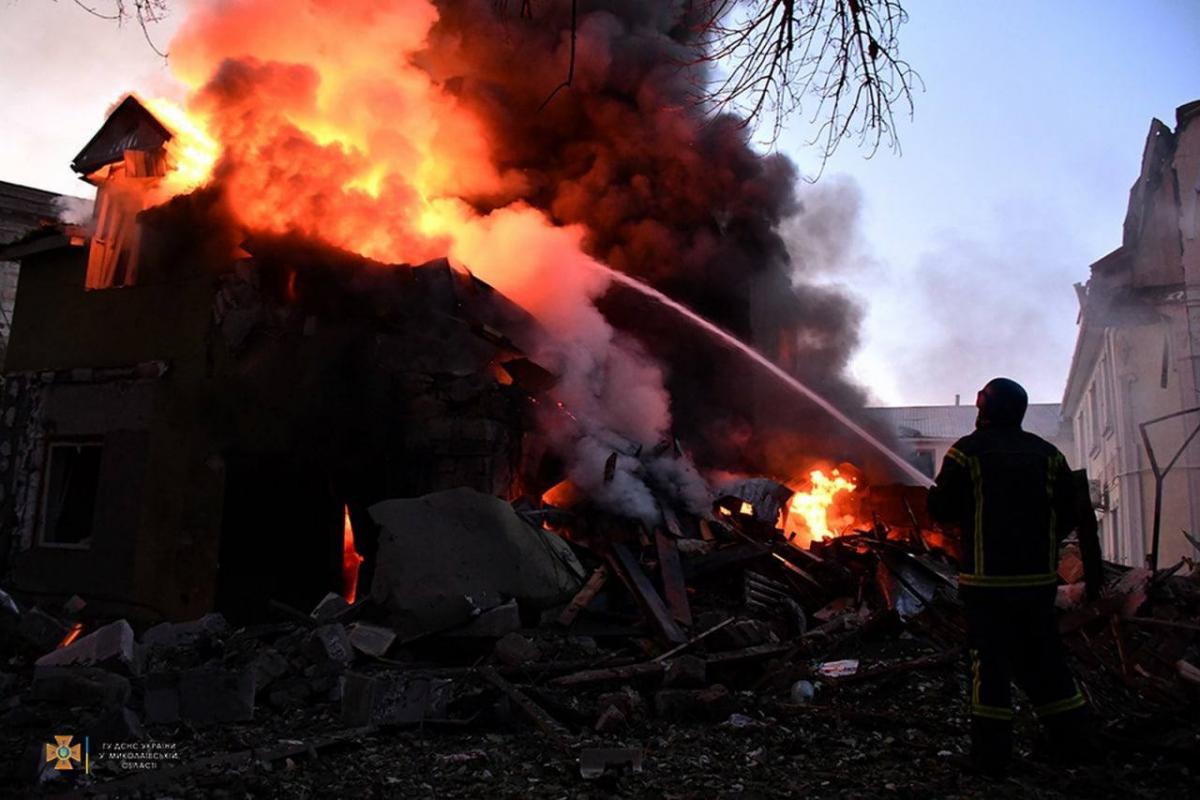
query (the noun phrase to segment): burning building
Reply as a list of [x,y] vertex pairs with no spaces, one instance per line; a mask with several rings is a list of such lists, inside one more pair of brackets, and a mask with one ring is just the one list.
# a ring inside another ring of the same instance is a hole
[[[386,6],[354,2],[332,17],[311,3],[280,19],[261,1],[195,10],[172,47],[172,67],[189,92],[185,104],[126,97],[72,163],[98,193],[92,223],[37,231],[5,251],[23,267],[4,387],[3,568],[19,589],[111,600],[124,613],[186,618],[214,607],[236,615],[274,598],[303,608],[328,591],[351,592],[348,566],[362,554],[368,586],[377,531],[365,508],[378,501],[462,486],[508,499],[537,496],[562,481],[605,511],[660,525],[668,503],[698,516],[710,513],[716,472],[772,474],[792,488],[818,489],[809,467],[852,460],[870,474],[891,475],[887,460],[813,404],[809,385],[838,405],[861,406],[862,394],[840,377],[854,340],[855,313],[846,298],[814,285],[791,263],[776,227],[797,208],[794,167],[784,158],[756,153],[737,119],[707,119],[688,102],[689,77],[673,68],[690,35],[677,16],[625,3],[602,4],[577,22],[562,8],[533,21],[510,19],[482,3],[436,5],[416,0]],[[809,400],[711,337],[716,328],[689,327],[659,300],[668,295],[765,349],[779,375],[803,377]],[[568,61],[567,34],[575,83],[549,105],[539,76],[558,74]]]
[[215,607],[228,611],[273,598],[304,605],[345,587],[341,568],[348,534],[369,502],[459,485],[507,497],[516,484],[529,396],[520,387],[548,379],[499,329],[533,325],[528,316],[485,285],[439,261],[415,267],[381,265],[322,246],[265,239],[241,243],[252,250],[234,257],[210,198],[201,192],[139,216],[137,230],[122,182],[160,157],[165,131],[136,100],[127,99],[74,162],[99,184],[95,234],[67,227],[35,233],[7,251],[22,264],[20,296],[5,382],[5,566],[17,586],[49,593],[81,592],[131,612],[178,618]]

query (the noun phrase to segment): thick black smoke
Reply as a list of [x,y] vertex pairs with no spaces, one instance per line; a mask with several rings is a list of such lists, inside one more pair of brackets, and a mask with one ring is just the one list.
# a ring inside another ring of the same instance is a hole
[[[851,414],[864,403],[864,393],[843,376],[858,339],[859,310],[846,295],[810,281],[821,263],[792,264],[779,230],[789,216],[806,213],[797,198],[798,169],[785,156],[756,151],[741,120],[711,116],[693,102],[696,86],[710,75],[707,65],[695,65],[695,30],[687,16],[687,2],[580,1],[572,83],[545,102],[569,71],[572,31],[569,1],[534,3],[535,19],[520,19],[514,2],[505,14],[487,0],[445,1],[430,43],[427,67],[486,121],[498,167],[524,175],[520,197],[559,223],[585,225],[589,253],[617,269],[641,278],[755,345]],[[732,354],[720,351],[676,316],[619,287],[601,305],[612,323],[637,335],[667,369],[677,432],[704,465],[786,472],[808,455],[878,464],[874,455],[815,407],[783,391]],[[516,198],[477,198],[481,211]]]

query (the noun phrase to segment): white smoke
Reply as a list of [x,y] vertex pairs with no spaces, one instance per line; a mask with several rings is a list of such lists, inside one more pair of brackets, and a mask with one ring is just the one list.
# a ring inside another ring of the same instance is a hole
[[93,222],[94,201],[83,198],[63,195],[55,197],[52,202],[57,212],[59,220],[65,224],[90,227]]
[[[451,258],[533,313],[549,334],[531,354],[560,377],[552,395],[559,405],[542,410],[541,421],[558,450],[566,456],[568,476],[588,497],[614,513],[638,518],[652,525],[662,521],[656,494],[700,514],[710,510],[708,486],[688,458],[659,443],[670,440],[670,401],[662,369],[633,338],[616,332],[593,303],[608,287],[607,271],[582,251],[583,228],[576,226],[555,226],[540,211],[518,202],[480,218],[461,206],[439,205],[439,212],[457,216],[461,224],[452,226]],[[615,452],[615,468],[606,476],[606,467]]]

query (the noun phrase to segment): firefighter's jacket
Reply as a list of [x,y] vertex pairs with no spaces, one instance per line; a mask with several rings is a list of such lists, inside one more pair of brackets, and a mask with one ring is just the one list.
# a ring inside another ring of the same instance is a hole
[[1015,427],[981,428],[957,441],[947,454],[929,497],[929,512],[939,523],[959,525],[963,535],[959,582],[962,586],[1009,587],[1055,585],[1060,541],[1075,527],[1074,483],[1064,456],[1058,449],[1036,435]]

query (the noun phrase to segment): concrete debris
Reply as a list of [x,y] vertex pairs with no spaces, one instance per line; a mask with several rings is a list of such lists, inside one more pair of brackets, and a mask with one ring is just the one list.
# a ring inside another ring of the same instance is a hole
[[737,699],[720,683],[703,689],[662,689],[655,693],[654,698],[655,713],[659,717],[674,722],[694,722],[698,721],[717,722],[724,720],[737,710]]
[[234,670],[217,667],[202,667],[178,673],[157,673],[146,676],[144,697],[146,721],[152,723],[173,723],[182,720],[198,724],[245,721],[253,719],[255,711],[255,671],[251,668]]
[[73,595],[62,605],[62,613],[65,617],[72,618],[77,618],[83,611],[87,605],[86,601],[78,595]]
[[35,669],[31,697],[37,701],[47,702],[62,707],[89,706],[113,707],[122,706],[129,701],[131,694],[131,684],[128,678],[100,668],[71,666],[65,667],[48,666]]
[[597,718],[593,727],[596,732],[601,733],[609,733],[627,727],[629,721],[626,713],[620,709],[614,706],[606,706]]
[[402,639],[464,625],[472,619],[472,608],[462,598],[484,593],[501,595],[540,609],[568,601],[579,589],[585,573],[569,546],[561,538],[530,526],[503,500],[466,488],[435,493],[411,500],[389,500],[372,506],[369,512],[382,529],[371,598],[388,612],[389,618]]
[[174,724],[180,720],[180,707],[177,675],[168,673],[152,673],[145,676],[143,702],[146,722],[152,724]]
[[721,723],[721,727],[739,730],[743,730],[748,728],[763,727],[761,722],[747,715],[739,713],[732,713],[725,721]]
[[201,668],[183,672],[179,677],[179,712],[182,719],[197,723],[234,722],[252,720],[255,712],[255,673],[253,669],[232,670],[220,668]]
[[43,652],[51,650],[64,640],[70,629],[66,624],[37,608],[33,608],[21,615],[18,627],[19,633],[22,638],[38,651]]
[[350,673],[345,676],[342,698],[341,721],[346,726],[415,724],[428,719],[440,719],[445,717],[451,686],[451,681],[433,678],[415,678],[403,675],[387,674],[369,675]]
[[140,668],[136,650],[133,630],[124,619],[104,626],[66,646],[46,654],[36,661],[35,667],[68,666],[98,666],[128,675],[136,675]]
[[11,596],[2,590],[0,590],[0,619],[7,618],[14,619],[20,616],[20,610],[16,603]]
[[222,614],[212,613],[195,620],[178,623],[163,622],[148,629],[141,638],[141,642],[148,647],[168,649],[193,646],[203,640],[211,640],[226,636],[229,632],[229,626]]
[[519,607],[515,599],[494,608],[484,611],[474,618],[467,626],[454,631],[455,636],[463,637],[500,638],[506,635],[520,630],[522,626]]
[[335,623],[322,626],[312,631],[306,644],[306,653],[319,668],[337,670],[350,664],[354,657],[351,640],[345,626]]
[[256,689],[260,692],[270,686],[272,682],[286,673],[290,666],[289,660],[274,648],[266,648],[259,652],[252,663],[255,674]]
[[495,645],[494,654],[501,663],[510,666],[515,666],[536,661],[541,658],[541,650],[532,640],[517,633],[511,633],[502,637]]
[[695,656],[684,654],[666,662],[666,668],[663,678],[663,687],[684,688],[693,688],[707,685],[707,665],[705,659]]
[[312,617],[320,622],[328,622],[337,618],[351,607],[342,595],[331,592],[325,595],[311,613]]
[[348,638],[351,645],[360,652],[370,656],[381,657],[385,655],[397,638],[395,631],[383,626],[373,625],[366,623],[354,623],[348,627]]
[[630,687],[623,687],[620,691],[604,693],[597,700],[597,707],[601,710],[593,727],[598,732],[609,732],[625,728],[632,722],[645,718],[646,704],[641,694]]
[[[521,747],[526,759],[559,766],[519,776],[545,779],[546,796],[572,796],[560,769],[579,755],[581,772],[615,795],[640,794],[628,776],[644,756],[633,742],[653,742],[655,776],[690,752],[689,775],[736,768],[800,781],[807,772],[780,768],[781,742],[803,740],[794,750],[817,763],[848,757],[865,763],[890,751],[872,735],[911,739],[935,753],[963,728],[943,710],[961,706],[962,610],[945,556],[874,530],[847,533],[801,552],[750,514],[698,522],[678,513],[673,534],[608,519],[603,538],[572,512],[553,520],[565,536],[531,527],[503,502],[467,491],[376,506],[383,531],[377,584],[386,587],[352,605],[330,592],[310,614],[278,601],[272,606],[282,621],[231,629],[219,616],[155,625],[142,636],[146,662],[138,675],[138,647],[124,621],[92,630],[87,607],[79,619],[88,635],[47,655],[31,674],[0,677],[0,738],[8,728],[31,741],[66,715],[91,736],[170,738],[194,726],[210,726],[196,741],[226,737],[288,742],[278,768],[292,775],[320,768],[299,740],[334,725],[368,733],[390,725],[437,728],[438,737],[422,736],[422,768],[513,789],[504,752]],[[1155,575],[1108,565],[1107,591],[1098,601],[1083,597],[1061,616],[1074,667],[1095,706],[1148,741],[1154,733],[1141,705],[1164,709],[1160,748],[1194,729],[1164,710],[1190,709],[1198,698],[1200,588],[1192,578],[1161,571]],[[388,732],[356,741],[383,764],[412,743]],[[59,617],[32,609],[19,615],[56,636],[65,628]],[[701,763],[719,750],[729,765]],[[227,722],[242,723],[223,732],[210,727]],[[687,789],[707,797],[703,781]],[[428,790],[404,784],[417,797]]]
[[580,775],[585,779],[595,779],[612,770],[619,770],[627,768],[634,773],[641,773],[643,766],[643,750],[635,748],[587,748],[580,753],[579,761]]

